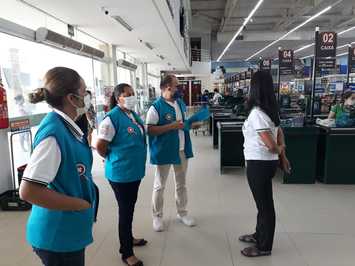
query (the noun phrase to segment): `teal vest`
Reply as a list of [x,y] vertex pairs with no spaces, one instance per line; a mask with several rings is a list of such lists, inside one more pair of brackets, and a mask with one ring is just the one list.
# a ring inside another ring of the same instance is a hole
[[[149,136],[149,140],[150,152],[151,163],[155,165],[176,164],[181,164],[180,156],[179,151],[180,153],[179,133],[178,130],[173,130],[158,136]],[[159,116],[159,121],[157,125],[160,126],[166,125],[172,123],[176,121],[176,113],[174,108],[170,105],[161,97],[153,103],[153,106],[156,110]],[[192,147],[190,135],[188,131],[184,131],[185,135],[185,146],[184,151],[187,159],[193,157]],[[180,108],[182,113],[183,121],[185,121],[185,117],[186,107],[182,100],[178,99],[177,102]]]
[[92,229],[94,217],[94,207],[96,204],[96,197],[91,173],[93,160],[91,150],[89,147],[86,138],[81,142],[72,134],[63,118],[55,112],[50,112],[42,121],[34,140],[34,148],[43,140],[49,137],[54,137],[58,143],[61,153],[61,162],[56,176],[52,183],[47,186],[50,189],[69,196],[84,199],[91,203],[93,207],[82,211],[61,211],[51,210],[34,205],[33,206],[27,225],[27,241],[34,247],[41,249],[57,252],[68,252],[77,251],[83,249],[93,241],[92,233]]
[[[115,129],[116,134],[108,147],[108,151],[105,162],[105,174],[107,179],[113,182],[124,183],[132,182],[140,180],[145,176],[145,169],[147,152],[146,143],[146,136],[145,131],[142,133],[138,125],[131,120],[119,107],[116,107],[107,114],[111,121]],[[144,131],[144,123],[135,112],[131,112],[135,118],[136,122],[140,124]]]

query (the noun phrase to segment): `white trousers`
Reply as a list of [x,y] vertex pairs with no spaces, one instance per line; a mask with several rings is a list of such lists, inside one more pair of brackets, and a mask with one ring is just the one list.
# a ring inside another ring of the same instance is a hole
[[187,203],[186,174],[188,166],[188,161],[186,158],[184,151],[180,151],[181,165],[174,165],[170,164],[166,165],[157,165],[156,170],[153,191],[152,203],[153,213],[153,217],[163,217],[164,192],[167,180],[172,165],[174,169],[175,189],[175,197],[177,212],[181,217],[187,215],[187,209],[186,211]]

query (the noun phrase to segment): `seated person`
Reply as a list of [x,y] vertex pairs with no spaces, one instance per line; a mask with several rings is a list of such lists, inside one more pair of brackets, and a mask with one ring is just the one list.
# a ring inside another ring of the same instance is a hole
[[337,104],[332,107],[328,117],[328,119],[336,119],[340,117],[345,112],[350,109],[350,107],[355,105],[355,93],[350,90],[348,90],[343,93],[342,102]]

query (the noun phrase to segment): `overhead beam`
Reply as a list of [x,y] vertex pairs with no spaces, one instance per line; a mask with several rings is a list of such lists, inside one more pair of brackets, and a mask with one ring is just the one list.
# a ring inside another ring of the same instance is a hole
[[237,5],[239,1],[240,0],[227,0],[225,7],[224,16],[222,17],[220,26],[219,31],[222,32],[223,32],[226,24],[228,24],[232,16]]

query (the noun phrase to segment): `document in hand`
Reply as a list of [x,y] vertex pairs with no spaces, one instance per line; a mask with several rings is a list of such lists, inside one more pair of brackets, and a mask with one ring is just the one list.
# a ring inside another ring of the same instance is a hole
[[201,109],[194,114],[188,119],[185,122],[185,126],[184,130],[190,130],[193,123],[205,121],[205,120],[209,119],[210,115],[209,109],[206,107],[202,107]]

